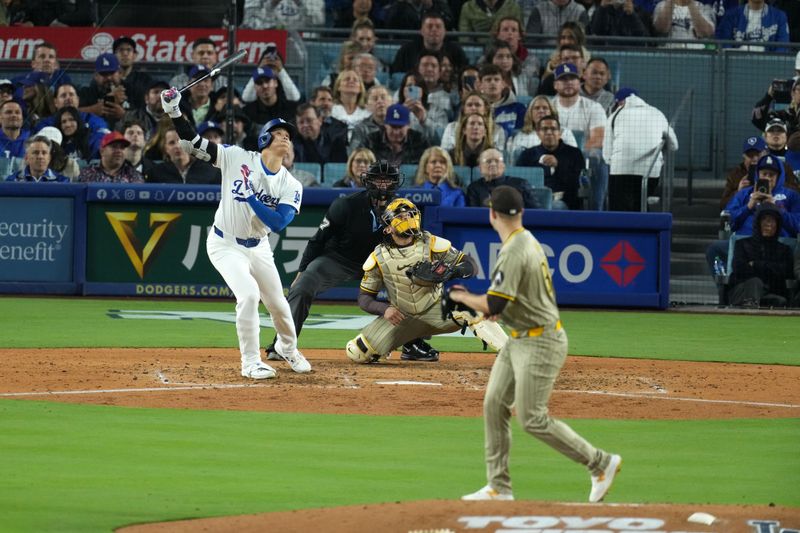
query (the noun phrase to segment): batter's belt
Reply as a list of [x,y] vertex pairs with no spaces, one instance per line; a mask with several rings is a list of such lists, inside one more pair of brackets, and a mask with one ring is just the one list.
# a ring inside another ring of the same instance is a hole
[[243,239],[224,234],[218,227],[214,226],[213,229],[215,234],[222,238],[230,241],[240,245],[247,248],[251,248],[256,246],[260,243],[261,239],[255,238]]
[[[510,334],[512,338],[535,337],[541,336],[545,331],[547,329],[545,325],[524,330],[511,330]],[[553,329],[554,331],[558,331],[562,329],[562,324],[560,320],[558,320],[555,325]]]

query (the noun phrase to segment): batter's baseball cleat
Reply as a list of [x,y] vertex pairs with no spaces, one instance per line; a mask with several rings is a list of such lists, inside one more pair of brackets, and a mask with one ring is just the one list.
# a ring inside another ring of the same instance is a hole
[[274,378],[276,375],[276,371],[268,365],[262,362],[258,362],[242,368],[241,376],[257,380]]
[[435,349],[423,341],[419,340],[406,343],[402,348],[400,360],[412,361],[435,362],[439,361],[439,352]]
[[514,499],[512,492],[499,492],[491,487],[490,485],[486,485],[486,486],[475,492],[461,497],[461,500],[470,501],[513,501]]
[[295,350],[294,354],[290,356],[282,356],[290,365],[293,371],[299,373],[307,373],[312,370],[311,365],[299,350]]
[[267,357],[267,360],[279,361],[284,359],[275,351],[274,344],[271,344],[265,349]]
[[600,475],[596,476],[591,476],[591,480],[592,486],[589,499],[591,503],[601,502],[608,492],[617,474],[621,469],[622,460],[620,455],[612,455],[608,465]]

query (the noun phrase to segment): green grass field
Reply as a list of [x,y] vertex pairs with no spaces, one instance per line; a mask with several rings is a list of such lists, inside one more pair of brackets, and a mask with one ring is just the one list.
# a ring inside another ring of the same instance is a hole
[[[105,531],[131,523],[363,503],[458,497],[483,485],[482,422],[479,418],[329,415],[125,408],[2,399],[0,403],[0,531]],[[800,505],[800,469],[800,419],[646,421],[570,420],[571,425],[594,442],[625,456],[625,470],[607,501]],[[676,313],[567,311],[562,314],[570,335],[571,353],[584,355],[798,365],[796,319],[782,317],[687,315]],[[231,302],[199,302],[25,298],[0,298],[4,334],[0,347],[235,347],[234,325],[210,320],[130,320],[111,317],[108,310],[233,312]],[[587,473],[521,432],[516,424],[512,462],[516,498],[584,502],[589,486]],[[302,347],[340,347],[354,331],[304,329]],[[475,340],[443,337],[434,343],[443,350],[475,350]],[[321,314],[357,314],[352,306],[317,306],[311,311]]]

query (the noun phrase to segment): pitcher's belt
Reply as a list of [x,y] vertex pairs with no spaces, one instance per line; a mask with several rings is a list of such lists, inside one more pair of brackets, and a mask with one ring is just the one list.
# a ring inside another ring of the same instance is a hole
[[214,226],[213,229],[216,235],[224,239],[233,240],[238,244],[247,248],[251,248],[256,246],[259,244],[261,239],[257,238],[242,239],[233,237],[229,235],[226,237],[224,233],[218,227]]
[[[510,333],[512,338],[532,337],[536,337],[541,336],[544,332],[546,328],[545,326],[541,326],[523,330],[511,330]],[[562,329],[562,324],[560,320],[555,323],[554,331],[558,331]]]

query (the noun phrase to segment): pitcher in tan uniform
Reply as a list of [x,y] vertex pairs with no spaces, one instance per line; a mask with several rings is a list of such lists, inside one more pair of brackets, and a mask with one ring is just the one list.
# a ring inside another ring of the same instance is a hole
[[[419,210],[412,202],[404,198],[398,198],[388,204],[382,216],[385,226],[386,242],[378,245],[363,265],[364,275],[361,282],[358,302],[361,309],[379,316],[363,329],[358,336],[347,343],[346,352],[349,358],[358,363],[368,363],[375,362],[386,356],[395,348],[413,339],[456,331],[461,327],[451,320],[442,318],[439,303],[442,296],[442,285],[424,286],[415,284],[406,272],[418,262],[440,260],[454,266],[454,277],[467,278],[473,275],[475,266],[472,260],[453,247],[449,241],[421,230],[421,222]],[[376,297],[382,288],[386,289],[388,302],[378,301]],[[428,361],[438,361],[438,354]]]
[[467,292],[462,285],[450,289],[450,298],[492,318],[499,318],[510,330],[510,338],[498,355],[491,372],[484,400],[485,434],[485,454],[488,484],[477,492],[463,496],[462,500],[514,500],[508,465],[511,442],[510,411],[515,404],[518,420],[527,432],[573,460],[588,467],[591,477],[590,503],[603,500],[621,466],[621,457],[596,448],[564,423],[550,416],[548,406],[553,386],[567,355],[567,335],[561,323],[549,267],[544,251],[535,237],[522,226],[523,199],[513,187],[499,186],[491,194],[490,222],[501,238],[502,245],[491,279],[488,293],[480,295]]

